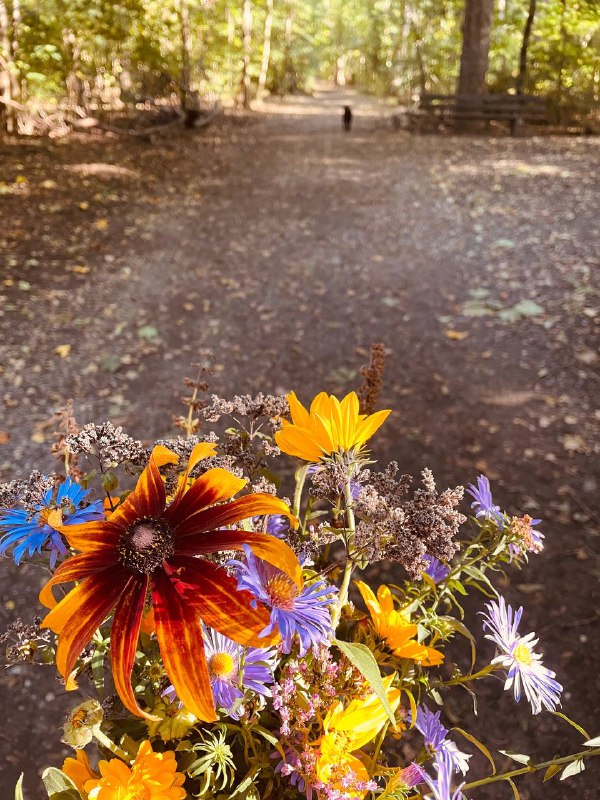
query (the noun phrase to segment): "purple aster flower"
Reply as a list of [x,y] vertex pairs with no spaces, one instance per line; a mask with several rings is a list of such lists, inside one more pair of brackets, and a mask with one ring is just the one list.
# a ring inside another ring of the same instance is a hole
[[422,767],[415,762],[413,762],[407,767],[400,770],[392,779],[394,788],[412,789],[426,780],[426,774]]
[[255,557],[249,546],[244,545],[245,562],[233,560],[228,563],[235,570],[239,590],[247,590],[259,601],[271,609],[270,623],[259,635],[267,635],[279,630],[281,636],[283,653],[291,653],[295,635],[298,635],[300,656],[304,656],[309,649],[318,644],[329,641],[333,633],[330,606],[337,589],[323,581],[317,581],[299,590],[295,583],[284,573],[275,567]]
[[47,523],[50,512],[58,508],[62,509],[62,524],[78,524],[105,519],[102,499],[87,505],[83,505],[89,492],[68,477],[59,485],[55,498],[52,488],[48,489],[32,511],[22,508],[0,509],[0,528],[6,531],[0,542],[0,554],[4,556],[9,548],[14,547],[12,555],[17,566],[26,553],[30,558],[36,553],[41,554],[44,547],[50,552],[50,566],[54,567],[58,557],[66,555],[68,550],[61,534]]
[[283,515],[272,514],[274,515],[268,515],[267,520],[266,532],[280,539],[284,539],[287,533],[290,530],[288,518]]
[[450,572],[450,568],[433,556],[427,554],[423,557],[426,562],[426,567],[424,571],[433,581],[435,584],[439,583],[447,578]]
[[503,515],[499,506],[494,505],[490,486],[489,479],[483,475],[477,477],[477,486],[470,484],[467,490],[475,500],[471,503],[471,507],[474,511],[477,518],[486,520],[490,520],[496,523],[502,529],[504,524]]
[[435,754],[445,753],[450,760],[454,770],[465,775],[469,768],[468,761],[471,756],[459,750],[456,744],[451,740],[447,739],[448,730],[440,721],[441,711],[434,712],[422,705],[417,710],[415,726],[424,737],[426,748]]
[[463,784],[453,791],[452,786],[454,767],[450,754],[446,751],[441,751],[436,754],[434,761],[434,767],[436,771],[435,779],[423,771],[423,777],[432,793],[425,795],[426,800],[464,800],[464,796],[461,790]]
[[[207,662],[211,686],[216,707],[225,709],[232,717],[238,718],[237,706],[244,696],[244,690],[249,690],[264,696],[272,696],[268,685],[274,682],[274,671],[276,667],[277,653],[275,648],[260,648],[246,647],[234,642],[215,630],[203,625],[205,655]],[[175,700],[175,689],[171,686],[162,694]]]
[[301,771],[303,765],[299,753],[290,746],[284,747],[285,760],[281,758],[280,752],[275,752],[270,757],[280,759],[274,769],[274,773],[286,777],[291,785],[297,788],[298,792],[305,794],[308,800],[312,800],[313,794],[313,786],[307,782]]
[[486,604],[487,613],[483,613],[484,620],[483,627],[490,632],[484,637],[496,643],[498,653],[491,663],[500,665],[506,669],[505,691],[513,688],[515,700],[519,702],[523,691],[532,708],[533,715],[539,713],[543,707],[553,712],[560,703],[560,695],[563,688],[555,679],[555,673],[542,665],[540,655],[533,651],[538,640],[532,632],[523,637],[517,633],[523,610],[522,606],[515,612],[511,606],[505,602],[504,597],[499,597],[499,601]]

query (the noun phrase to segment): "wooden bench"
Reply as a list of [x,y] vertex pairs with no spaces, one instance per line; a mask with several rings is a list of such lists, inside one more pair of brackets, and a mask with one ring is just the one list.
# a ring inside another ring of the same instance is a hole
[[453,124],[457,122],[488,122],[492,121],[509,122],[511,133],[516,134],[524,124],[546,124],[548,120],[546,98],[527,95],[495,94],[476,96],[433,94],[425,93],[420,96],[418,116],[444,124]]

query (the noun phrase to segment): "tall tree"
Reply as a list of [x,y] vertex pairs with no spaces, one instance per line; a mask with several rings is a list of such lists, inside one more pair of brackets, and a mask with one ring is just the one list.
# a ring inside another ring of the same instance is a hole
[[0,0],[0,118],[6,131],[10,133],[16,131],[16,109],[12,103],[16,100],[15,87],[15,67],[13,55],[12,24],[11,20],[12,16],[5,0]]
[[261,99],[264,97],[269,66],[271,46],[271,38],[273,19],[273,0],[267,0],[267,4],[264,29],[263,49],[261,67],[258,83],[258,98]]
[[242,95],[244,108],[249,108],[251,99],[251,85],[250,70],[252,37],[252,7],[251,0],[243,0],[242,19],[243,47]]
[[458,95],[480,95],[485,93],[485,82],[488,64],[494,4],[494,0],[466,0],[462,29],[462,46],[458,90]]
[[530,39],[537,7],[537,0],[529,0],[529,5],[528,14],[523,34],[519,60],[519,70],[516,82],[516,90],[518,94],[522,94],[526,78],[527,70],[527,58]]

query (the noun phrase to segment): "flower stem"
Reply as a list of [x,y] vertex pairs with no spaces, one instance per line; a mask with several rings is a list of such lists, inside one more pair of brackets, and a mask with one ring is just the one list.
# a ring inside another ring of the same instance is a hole
[[600,755],[600,748],[594,748],[565,756],[534,764],[530,764],[518,769],[495,775],[476,781],[464,784],[461,789],[466,790],[486,785],[503,780],[508,780],[520,775],[540,771],[554,765],[561,766],[587,757]]
[[346,531],[347,529],[346,544],[347,558],[340,588],[337,602],[334,607],[332,618],[334,632],[339,622],[342,609],[347,604],[350,581],[354,567],[353,554],[354,554],[355,520],[352,504],[352,491],[350,479],[348,476],[344,487],[344,491],[346,518]]
[[95,727],[93,734],[98,743],[128,764],[132,761],[131,756],[118,746],[101,731],[99,727]]
[[299,519],[302,494],[307,473],[310,464],[300,466],[296,472],[296,485],[294,495],[292,514]]

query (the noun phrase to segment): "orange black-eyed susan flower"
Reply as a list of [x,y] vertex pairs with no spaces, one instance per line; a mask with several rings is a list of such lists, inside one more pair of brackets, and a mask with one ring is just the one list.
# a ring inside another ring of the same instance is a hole
[[[42,590],[40,600],[51,609],[42,624],[59,634],[56,663],[69,688],[75,688],[70,676],[78,658],[98,627],[114,609],[111,636],[111,665],[116,688],[125,707],[133,713],[151,718],[137,703],[130,681],[146,599],[150,591],[155,628],[164,666],[178,696],[189,711],[203,721],[214,721],[216,717],[203,643],[201,621],[243,645],[263,647],[278,642],[279,632],[258,638],[269,622],[269,614],[249,593],[237,590],[237,581],[221,567],[201,556],[224,550],[240,550],[247,544],[257,556],[281,569],[301,589],[303,573],[291,547],[271,535],[228,527],[245,518],[270,513],[292,515],[284,502],[268,494],[248,494],[232,500],[246,482],[220,468],[211,469],[190,484],[189,473],[200,460],[214,454],[214,444],[199,443],[192,452],[185,473],[172,500],[168,502],[159,466],[177,461],[176,455],[162,445],[155,448],[132,493],[103,521],[58,527],[72,548],[80,552],[65,561]],[[79,582],[57,605],[52,593],[52,586],[75,581]]]
[[370,415],[360,414],[358,397],[354,391],[350,393],[340,401],[335,397],[322,392],[315,397],[308,411],[298,400],[294,392],[287,397],[293,422],[283,420],[282,429],[275,434],[276,443],[283,452],[309,462],[318,462],[333,454],[362,448],[366,442],[377,430],[389,416],[391,410],[383,410]]

